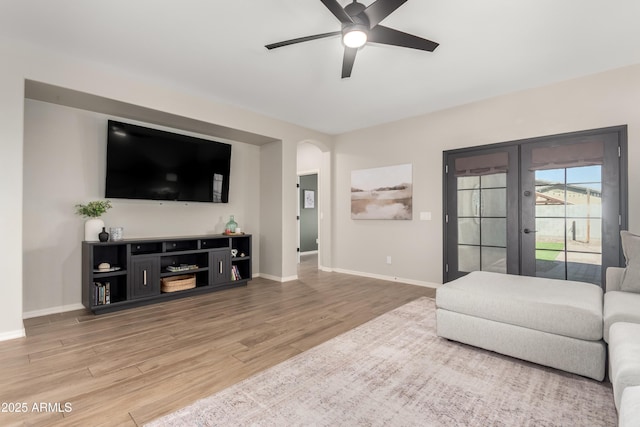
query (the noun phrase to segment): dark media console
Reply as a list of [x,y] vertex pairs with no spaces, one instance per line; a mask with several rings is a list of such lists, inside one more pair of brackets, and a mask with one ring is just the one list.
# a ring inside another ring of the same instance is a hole
[[150,239],[131,239],[112,242],[82,242],[82,300],[85,307],[97,314],[166,300],[242,286],[245,286],[252,276],[251,259],[251,235],[209,235],[205,236]]

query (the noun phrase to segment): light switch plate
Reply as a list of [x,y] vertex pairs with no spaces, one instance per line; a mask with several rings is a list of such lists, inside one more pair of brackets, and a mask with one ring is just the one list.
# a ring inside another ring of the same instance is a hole
[[420,212],[420,220],[424,221],[428,221],[432,219],[432,217],[431,212]]

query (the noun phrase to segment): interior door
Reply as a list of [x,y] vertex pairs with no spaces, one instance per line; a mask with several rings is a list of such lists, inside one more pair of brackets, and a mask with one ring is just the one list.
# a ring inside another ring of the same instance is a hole
[[475,149],[446,156],[445,171],[446,180],[445,203],[445,247],[446,259],[444,275],[446,281],[460,277],[472,271],[488,271],[515,274],[519,274],[518,207],[518,147],[510,147]]
[[619,233],[621,221],[620,208],[620,170],[618,158],[618,134],[614,132],[596,135],[554,139],[549,141],[526,143],[521,146],[522,218],[522,275],[581,281],[602,285],[607,266],[619,266]]

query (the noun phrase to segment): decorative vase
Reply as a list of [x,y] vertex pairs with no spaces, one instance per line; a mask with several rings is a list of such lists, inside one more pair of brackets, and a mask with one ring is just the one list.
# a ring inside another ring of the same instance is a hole
[[225,228],[225,233],[228,234],[232,234],[236,232],[237,224],[234,219],[234,215],[230,215],[230,220],[226,223]]
[[123,239],[123,227],[110,227],[110,233],[111,241],[119,241]]
[[101,231],[98,236],[100,242],[107,242],[109,239],[109,234],[110,233],[106,232],[105,227],[102,227],[102,231]]
[[99,241],[99,235],[104,228],[104,222],[99,218],[91,218],[85,221],[85,241]]

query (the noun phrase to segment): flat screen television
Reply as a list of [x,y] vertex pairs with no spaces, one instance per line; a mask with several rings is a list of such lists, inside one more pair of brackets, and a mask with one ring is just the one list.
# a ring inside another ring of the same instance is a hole
[[231,145],[225,143],[192,137],[120,122],[109,120],[108,124],[105,198],[114,198],[223,203],[228,203],[231,150]]

